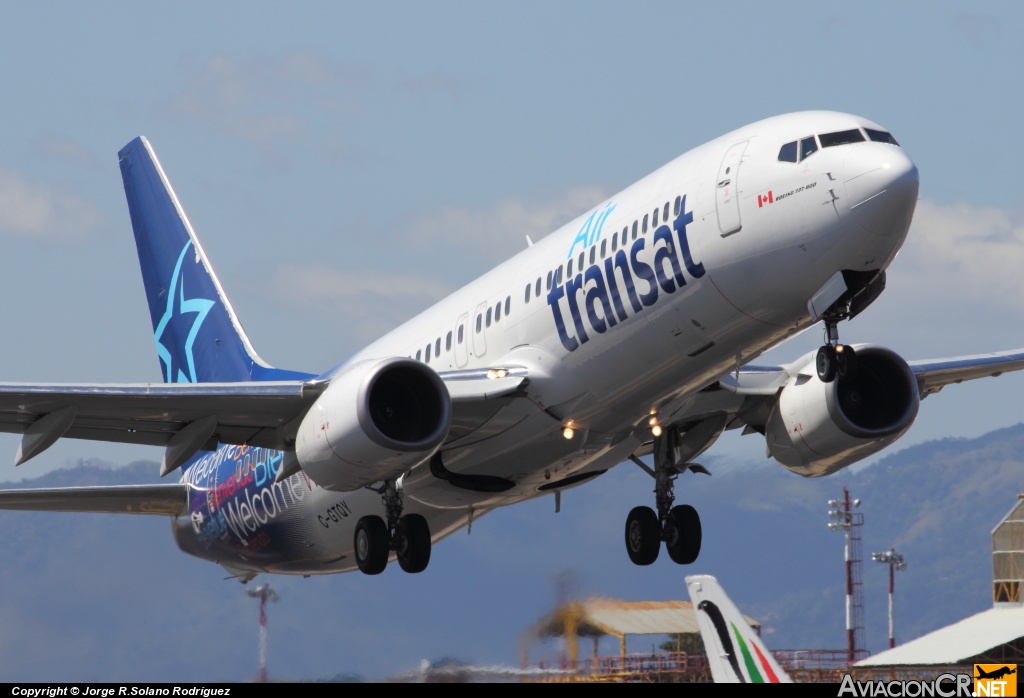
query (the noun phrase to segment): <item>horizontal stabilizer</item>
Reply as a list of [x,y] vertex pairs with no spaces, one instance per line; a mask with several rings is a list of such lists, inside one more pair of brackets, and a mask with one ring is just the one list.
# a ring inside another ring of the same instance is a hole
[[188,486],[182,482],[173,484],[106,486],[15,490],[0,491],[0,509],[7,510],[143,514],[174,516],[184,513],[187,503]]

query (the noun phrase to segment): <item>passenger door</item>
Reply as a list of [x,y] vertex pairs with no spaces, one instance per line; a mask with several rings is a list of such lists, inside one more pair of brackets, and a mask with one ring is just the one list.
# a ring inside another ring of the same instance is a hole
[[738,179],[742,156],[749,142],[745,140],[734,144],[729,148],[720,166],[716,183],[716,202],[720,231],[723,237],[739,231],[742,227],[740,217]]

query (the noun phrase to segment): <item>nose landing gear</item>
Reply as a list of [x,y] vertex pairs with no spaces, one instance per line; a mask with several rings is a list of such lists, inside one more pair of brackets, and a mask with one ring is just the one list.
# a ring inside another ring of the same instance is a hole
[[852,346],[839,344],[837,322],[848,315],[844,312],[835,312],[825,314],[825,344],[819,348],[816,357],[816,371],[820,380],[825,383],[831,383],[837,378],[841,379],[853,375],[856,367],[856,355]]
[[400,566],[406,573],[419,573],[426,569],[430,560],[431,546],[431,536],[426,518],[418,514],[403,515],[403,494],[400,484],[394,480],[387,480],[377,491],[381,494],[387,514],[387,524],[381,517],[373,515],[364,516],[357,523],[354,535],[354,550],[357,565],[362,572],[369,575],[381,574],[386,567],[389,554],[394,549]]

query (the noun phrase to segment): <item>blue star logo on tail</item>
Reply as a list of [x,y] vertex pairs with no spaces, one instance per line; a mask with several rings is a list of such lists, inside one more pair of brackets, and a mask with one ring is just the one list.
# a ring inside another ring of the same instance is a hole
[[[214,301],[202,298],[185,298],[184,282],[181,272],[186,254],[193,243],[190,239],[183,248],[179,256],[168,288],[166,309],[155,329],[154,335],[158,355],[165,368],[164,376],[165,382],[197,382],[193,352],[193,345],[204,320],[214,305]],[[187,336],[183,347],[174,346],[187,331]],[[166,334],[169,346],[163,341]],[[186,365],[182,366],[182,358]],[[176,358],[179,365],[175,365]]]

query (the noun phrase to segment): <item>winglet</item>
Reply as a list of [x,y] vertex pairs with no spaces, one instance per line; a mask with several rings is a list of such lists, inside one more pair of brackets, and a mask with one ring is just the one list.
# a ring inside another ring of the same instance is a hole
[[782,668],[721,587],[715,577],[708,575],[695,575],[684,578],[693,604],[715,683],[791,683],[792,679]]

